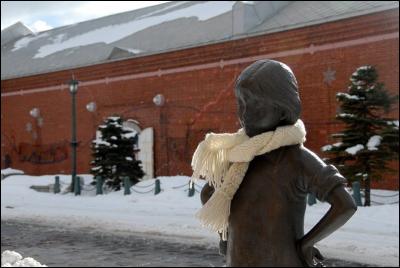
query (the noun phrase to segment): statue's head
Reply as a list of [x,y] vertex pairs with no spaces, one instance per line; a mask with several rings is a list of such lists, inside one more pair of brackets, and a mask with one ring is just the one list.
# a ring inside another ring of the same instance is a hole
[[235,87],[235,91],[238,107],[238,114],[241,125],[245,130],[247,135],[251,137],[275,129],[279,126],[289,125],[293,124],[300,118],[301,106],[296,78],[290,68],[286,65],[280,62],[272,60],[259,60],[249,66],[241,73],[236,82]]

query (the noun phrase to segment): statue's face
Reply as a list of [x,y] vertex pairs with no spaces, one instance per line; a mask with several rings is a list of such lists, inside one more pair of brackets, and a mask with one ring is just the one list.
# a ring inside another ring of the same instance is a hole
[[281,117],[282,112],[278,108],[272,101],[265,98],[261,98],[252,93],[252,89],[242,88],[236,88],[236,93],[238,108],[238,115],[241,125],[245,130],[246,134],[250,137],[269,131],[273,130],[279,125]]

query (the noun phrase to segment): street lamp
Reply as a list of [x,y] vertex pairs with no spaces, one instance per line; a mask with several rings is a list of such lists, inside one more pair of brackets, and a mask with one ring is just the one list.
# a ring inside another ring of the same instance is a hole
[[40,112],[39,108],[34,108],[30,111],[30,115],[34,118],[36,119],[39,118],[40,114]]
[[91,102],[87,104],[86,107],[86,108],[89,112],[94,113],[96,111],[97,107],[96,103],[95,102]]
[[165,102],[165,98],[164,95],[161,94],[157,94],[153,99],[154,104],[159,107],[163,106]]
[[164,145],[166,148],[167,165],[166,166],[167,170],[167,174],[168,176],[170,172],[169,165],[169,149],[167,133],[167,118],[165,114],[164,109],[167,108],[165,104],[166,104],[165,98],[163,94],[158,94],[153,98],[153,102],[157,107],[161,108],[159,110],[159,119],[161,139],[163,140]]
[[[40,129],[43,125],[43,119],[41,116],[40,109],[35,107],[36,108],[32,108],[29,113],[35,120],[35,131],[32,132],[32,136],[35,141],[36,139],[36,143],[38,144],[42,141],[40,141],[37,139],[41,137],[41,129]],[[29,127],[27,124],[27,131],[30,132],[32,131],[32,125],[31,123]]]
[[76,131],[76,94],[78,90],[78,86],[79,82],[73,78],[69,82],[69,88],[72,98],[72,138],[71,142],[72,152],[72,175],[71,188],[71,192],[74,192],[74,184],[76,176],[76,152],[77,148]]

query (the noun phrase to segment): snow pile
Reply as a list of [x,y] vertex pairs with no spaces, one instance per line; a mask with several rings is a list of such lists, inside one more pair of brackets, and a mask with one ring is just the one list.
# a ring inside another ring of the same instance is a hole
[[23,259],[21,255],[18,253],[14,251],[9,251],[7,250],[2,253],[1,258],[1,266],[4,267],[48,267],[45,265],[43,265],[34,259],[30,257],[28,257]]
[[377,146],[379,146],[381,142],[382,138],[382,137],[378,135],[373,135],[375,136],[372,136],[369,140],[367,144],[368,150],[372,151],[374,150],[378,150]]
[[357,154],[357,152],[365,148],[364,147],[364,146],[360,144],[357,144],[357,145],[350,147],[345,150],[346,152],[353,155]]
[[2,169],[1,172],[2,175],[6,176],[10,174],[24,174],[24,172],[20,170],[9,168],[5,169]]

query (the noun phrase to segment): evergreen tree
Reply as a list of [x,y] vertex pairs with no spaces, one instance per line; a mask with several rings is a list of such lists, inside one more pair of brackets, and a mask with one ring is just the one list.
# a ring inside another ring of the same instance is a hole
[[127,176],[130,178],[131,185],[136,184],[145,175],[141,167],[141,161],[136,160],[134,153],[137,148],[134,148],[138,138],[136,131],[123,127],[122,123],[123,121],[121,117],[117,116],[111,116],[105,119],[104,124],[99,126],[98,130],[100,134],[98,138],[92,142],[92,151],[93,158],[91,171],[96,181],[96,176],[101,176],[107,186],[116,191],[120,190],[123,184],[122,177]]
[[348,93],[341,92],[337,93],[336,97],[340,104],[341,111],[335,117],[344,123],[344,130],[339,133],[333,134],[332,137],[339,140],[339,142],[322,147],[322,151],[333,154],[329,161],[337,166],[342,173],[350,182],[354,181],[358,181],[364,186],[365,196],[365,206],[370,206],[370,194],[371,180],[380,180],[384,172],[391,171],[388,167],[389,162],[394,159],[398,159],[399,141],[399,129],[398,121],[384,117],[390,110],[392,105],[397,101],[398,96],[392,96],[388,93],[383,84],[377,81],[378,75],[374,66],[362,66],[353,73],[350,80],[352,82],[348,88]]

